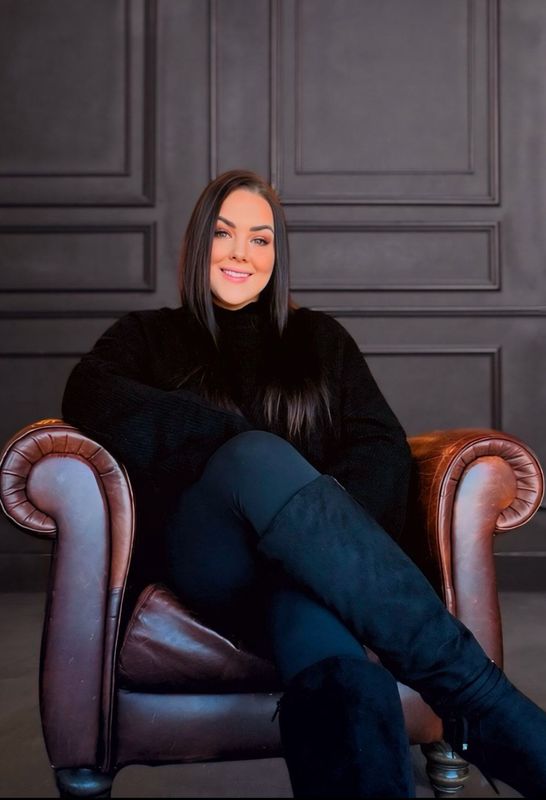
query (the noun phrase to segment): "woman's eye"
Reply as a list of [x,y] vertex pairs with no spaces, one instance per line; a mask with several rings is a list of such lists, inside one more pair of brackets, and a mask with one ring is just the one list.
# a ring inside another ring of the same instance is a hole
[[225,236],[229,236],[228,232],[224,230],[220,229],[217,229],[214,234],[215,237],[224,238]]
[[264,238],[260,237],[258,237],[253,240],[261,245],[259,246],[264,246],[268,244],[268,240]]

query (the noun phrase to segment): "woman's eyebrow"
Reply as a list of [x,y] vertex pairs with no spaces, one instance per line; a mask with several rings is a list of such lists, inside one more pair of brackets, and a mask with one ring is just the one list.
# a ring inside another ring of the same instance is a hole
[[[250,228],[250,231],[256,231],[268,228],[273,234],[274,232],[273,228],[269,224],[264,225],[254,226]],[[237,226],[232,222],[219,214],[218,219],[223,221],[224,223],[233,228]]]

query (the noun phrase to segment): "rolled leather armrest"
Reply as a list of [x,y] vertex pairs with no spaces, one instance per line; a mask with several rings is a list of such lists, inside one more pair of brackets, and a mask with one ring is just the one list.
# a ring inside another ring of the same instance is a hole
[[409,439],[414,461],[414,473],[406,526],[400,543],[431,581],[443,598],[449,610],[471,629],[489,655],[500,665],[502,661],[502,641],[493,547],[494,534],[516,528],[529,521],[540,505],[544,491],[544,476],[537,458],[529,447],[511,435],[491,429],[459,429],[446,431],[435,431]]
[[134,530],[134,504],[129,478],[124,468],[101,446],[70,425],[58,419],[44,419],[22,429],[9,440],[0,455],[0,498],[2,509],[11,521],[31,534],[51,538],[54,542],[42,643],[40,678],[40,702],[44,736],[51,763],[55,768],[104,766],[109,760],[108,747],[113,698],[114,662],[119,626],[120,608],[131,556]]

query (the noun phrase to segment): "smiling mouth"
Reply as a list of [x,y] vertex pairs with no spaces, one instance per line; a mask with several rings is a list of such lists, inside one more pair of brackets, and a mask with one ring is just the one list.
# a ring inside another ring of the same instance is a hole
[[229,277],[241,278],[250,276],[253,273],[244,272],[230,269],[222,268],[221,267],[221,271]]

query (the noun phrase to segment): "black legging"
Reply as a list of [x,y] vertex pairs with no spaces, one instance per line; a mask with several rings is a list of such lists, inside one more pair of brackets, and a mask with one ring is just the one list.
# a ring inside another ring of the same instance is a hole
[[331,656],[350,656],[367,659],[363,647],[339,618],[302,587],[294,584],[256,552],[257,534],[261,535],[277,513],[297,491],[321,474],[288,442],[270,432],[250,431],[234,437],[219,448],[209,460],[199,480],[181,492],[168,510],[166,521],[167,552],[171,582],[175,591],[191,610],[226,634],[256,637],[256,641],[264,641],[284,683],[305,667]]

